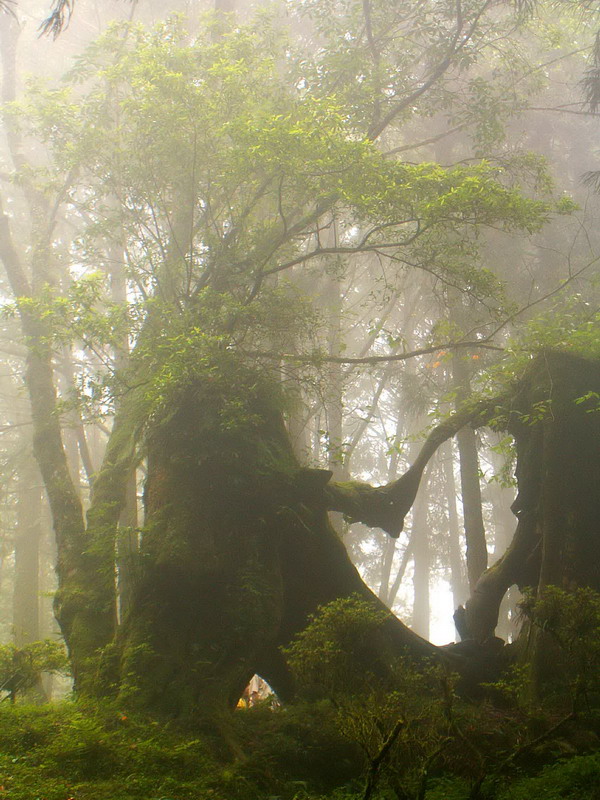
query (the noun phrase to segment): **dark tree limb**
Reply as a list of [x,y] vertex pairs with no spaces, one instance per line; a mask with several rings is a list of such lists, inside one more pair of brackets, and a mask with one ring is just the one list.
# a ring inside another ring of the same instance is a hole
[[[498,621],[500,604],[506,592],[512,585],[517,584],[522,587],[529,584],[535,586],[541,553],[541,545],[539,533],[532,515],[527,513],[519,522],[514,538],[506,552],[494,565],[484,572],[478,580],[464,609],[460,606],[455,613],[455,619],[461,637],[473,639],[482,643],[493,637]],[[462,618],[464,627],[462,631],[459,627],[458,622]]]
[[369,768],[364,792],[363,796],[363,800],[370,800],[376,785],[380,769],[387,758],[394,744],[402,730],[406,724],[404,719],[399,719],[384,741],[379,751],[371,761]]
[[338,482],[331,482],[326,485],[324,491],[328,510],[341,512],[354,522],[362,522],[371,527],[379,527],[396,539],[403,529],[404,521],[414,502],[425,467],[440,445],[453,436],[463,427],[468,424],[478,427],[490,421],[502,401],[498,398],[482,400],[474,405],[468,405],[433,428],[414,463],[405,474],[395,481],[380,487],[375,487],[358,481]]
[[598,362],[558,351],[546,351],[534,359],[517,385],[507,406],[506,427],[515,437],[517,453],[517,479],[519,491],[512,508],[518,520],[515,536],[502,558],[480,576],[463,612],[459,609],[467,638],[483,643],[494,635],[500,603],[509,586],[542,588],[547,585],[562,585],[566,582],[598,588],[598,503],[600,480],[597,445],[600,429],[598,414],[592,412],[584,400],[588,394],[591,403],[600,392],[600,369]]

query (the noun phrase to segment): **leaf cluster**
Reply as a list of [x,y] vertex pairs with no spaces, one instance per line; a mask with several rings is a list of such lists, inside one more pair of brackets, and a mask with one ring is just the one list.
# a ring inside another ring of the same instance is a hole
[[66,652],[62,643],[47,639],[19,646],[12,644],[0,645],[0,691],[8,692],[13,700],[18,692],[22,692],[35,686],[42,672],[55,673],[68,671],[68,660]]
[[520,605],[521,612],[533,625],[550,635],[559,646],[570,667],[572,689],[576,696],[587,695],[600,689],[598,680],[597,667],[600,656],[600,594],[587,587],[580,587],[570,591],[554,586],[547,586],[537,595],[530,593],[526,594]]

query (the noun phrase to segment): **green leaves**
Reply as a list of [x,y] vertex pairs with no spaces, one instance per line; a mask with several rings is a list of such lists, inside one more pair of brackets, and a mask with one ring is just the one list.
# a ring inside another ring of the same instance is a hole
[[47,672],[52,673],[68,671],[68,660],[63,644],[47,639],[19,646],[11,644],[0,645],[0,689],[10,694],[13,700],[19,691],[20,693],[35,686],[41,672]]
[[[189,379],[192,367],[234,351],[246,359],[252,351],[299,349],[318,327],[312,304],[290,288],[300,273],[332,271],[342,280],[356,255],[371,253],[397,270],[421,268],[443,283],[496,306],[504,304],[503,285],[481,265],[481,227],[490,226],[529,233],[537,231],[555,210],[568,214],[573,208],[565,198],[554,209],[545,170],[539,160],[520,159],[525,176],[544,196],[531,198],[506,171],[485,161],[448,168],[432,162],[407,163],[383,154],[365,125],[420,84],[412,63],[422,43],[433,64],[452,57],[459,73],[475,55],[449,50],[449,35],[457,33],[456,4],[414,5],[420,20],[414,41],[403,37],[410,25],[394,3],[384,0],[369,3],[371,37],[365,33],[365,6],[359,2],[343,5],[322,0],[304,6],[324,35],[319,55],[291,44],[275,17],[264,12],[244,26],[233,27],[208,16],[198,36],[192,36],[179,16],[150,29],[128,23],[115,24],[81,56],[61,87],[48,90],[31,86],[28,101],[11,110],[31,136],[48,145],[48,165],[29,182],[59,188],[79,233],[62,255],[73,262],[73,274],[101,269],[109,273],[116,250],[129,288],[128,307],[118,310],[102,297],[49,297],[35,301],[57,338],[79,336],[87,343],[138,345],[144,365],[152,364],[157,398],[169,383]],[[472,82],[472,92],[493,102],[489,82]],[[479,3],[468,3],[461,24],[476,23]],[[165,332],[145,322],[154,314],[164,320]],[[332,219],[336,220],[335,248],[327,243]],[[282,281],[283,271],[294,276],[288,285]]]
[[43,324],[46,335],[45,343],[52,347],[63,345],[78,341],[84,341],[87,345],[101,348],[109,345],[118,346],[131,329],[133,313],[129,315],[128,310],[118,305],[107,305],[104,299],[106,287],[106,277],[98,272],[73,281],[65,293],[59,294],[56,289],[47,284],[41,287],[36,296],[30,297],[19,297],[13,304],[5,304],[2,308],[2,313],[9,318],[18,312],[25,313]]
[[[386,226],[369,243],[404,248],[418,239],[451,248],[458,234],[475,242],[474,226],[494,224],[530,232],[537,230],[551,211],[550,203],[526,198],[518,187],[504,185],[502,172],[486,163],[446,170],[434,163],[407,164],[387,158],[353,125],[344,96],[303,81],[304,64],[293,59],[290,46],[274,26],[253,24],[228,31],[216,43],[207,32],[192,42],[180,19],[175,18],[151,31],[124,24],[113,26],[79,61],[69,78],[71,83],[84,81],[84,94],[63,88],[46,93],[34,92],[28,111],[33,128],[50,145],[57,167],[78,169],[77,187],[70,192],[73,205],[85,208],[90,235],[96,234],[103,218],[123,226],[131,245],[131,264],[176,295],[192,290],[197,280],[227,275],[227,291],[246,293],[252,275],[274,268],[297,249],[302,249],[313,230],[314,216],[338,207],[347,220],[348,244],[352,246],[352,226]],[[477,254],[463,246],[460,259],[473,261]]]

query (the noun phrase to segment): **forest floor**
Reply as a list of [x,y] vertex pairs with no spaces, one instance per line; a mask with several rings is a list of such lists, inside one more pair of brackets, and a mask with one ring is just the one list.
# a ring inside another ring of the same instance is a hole
[[[290,707],[273,711],[266,707],[239,711],[221,725],[184,726],[132,716],[111,705],[95,706],[72,702],[41,706],[0,704],[0,800],[326,800],[361,800],[365,795],[365,778],[368,762],[354,742],[336,728],[335,715],[326,705]],[[600,800],[600,753],[590,738],[586,738],[578,749],[561,739],[546,745],[544,759],[534,757],[502,778],[483,786],[479,797],[503,800]],[[433,770],[424,797],[428,800],[469,800],[474,777]],[[394,800],[401,796],[383,777],[372,795],[373,800]],[[404,784],[405,800],[413,800],[419,796],[419,785]]]

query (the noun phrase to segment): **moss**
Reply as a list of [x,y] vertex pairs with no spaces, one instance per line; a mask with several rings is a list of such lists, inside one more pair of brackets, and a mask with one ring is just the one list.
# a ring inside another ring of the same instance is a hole
[[576,757],[546,766],[539,775],[519,780],[507,790],[502,791],[499,796],[499,800],[528,800],[533,797],[542,798],[546,800],[597,800],[600,795],[600,752]]
[[131,717],[115,706],[105,704],[101,707],[81,704],[66,704],[56,707],[36,708],[18,707],[14,709],[0,708],[0,768],[3,790],[13,800],[29,800],[40,796],[47,800],[65,800],[68,796],[84,800],[149,800],[166,796],[165,790],[174,789],[181,800],[196,800],[201,796],[225,797],[213,788],[218,784],[222,768],[210,754],[210,744],[186,732],[172,731],[143,718]]
[[289,800],[305,791],[309,794],[331,790],[358,774],[362,765],[356,749],[337,734],[331,709],[301,707],[275,713],[266,708],[237,713],[229,724],[228,737],[236,748],[223,747],[223,734],[215,739],[215,725],[187,727],[161,724],[142,715],[132,714],[113,704],[66,703],[51,707],[0,707],[0,795],[15,800],[31,800],[38,797],[48,800],[159,800],[166,798],[181,800],[259,800],[274,796]]

